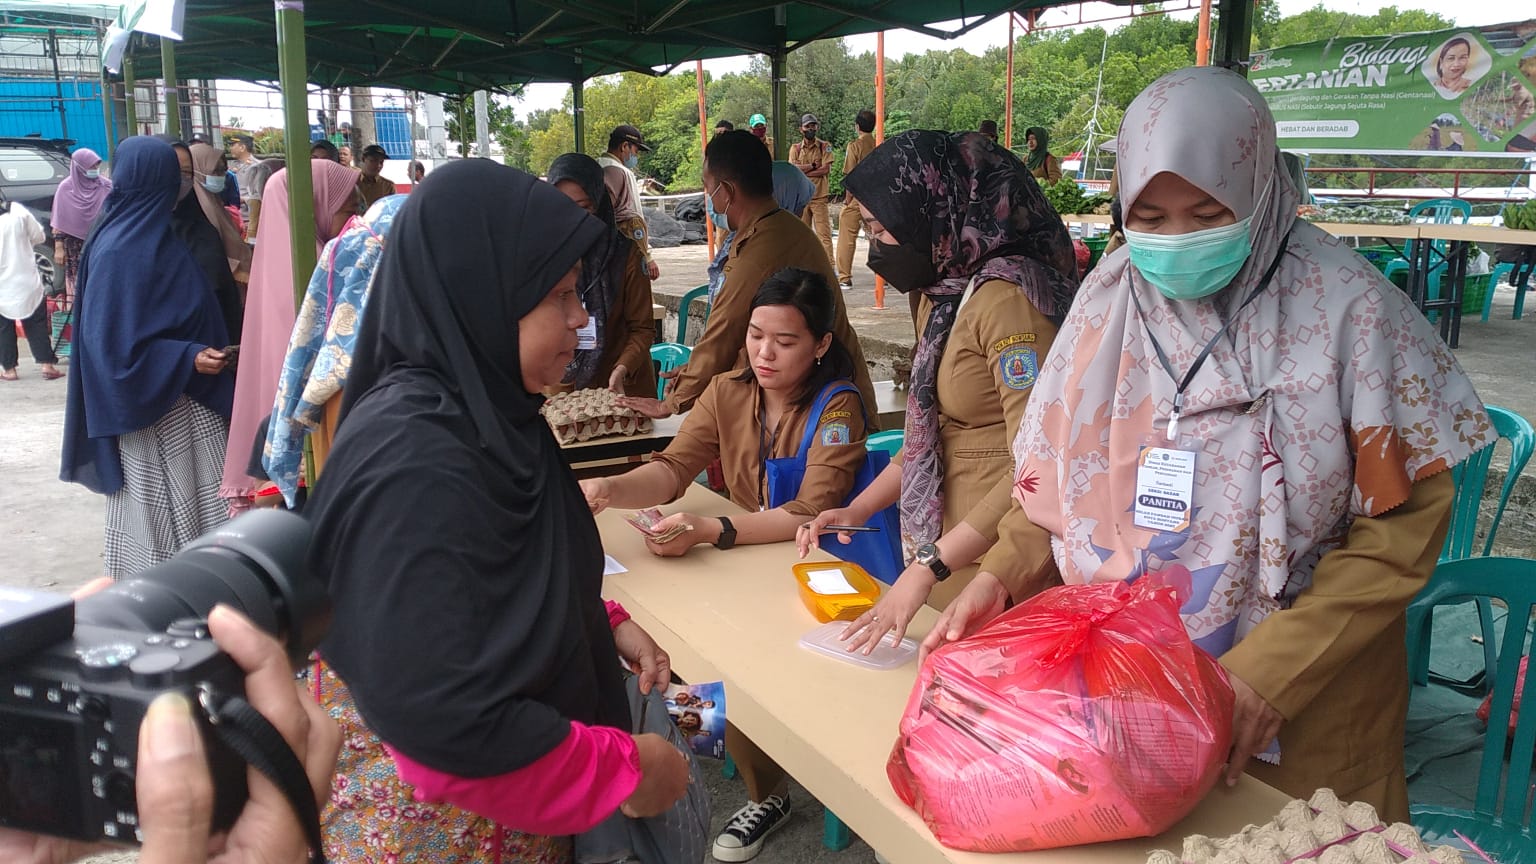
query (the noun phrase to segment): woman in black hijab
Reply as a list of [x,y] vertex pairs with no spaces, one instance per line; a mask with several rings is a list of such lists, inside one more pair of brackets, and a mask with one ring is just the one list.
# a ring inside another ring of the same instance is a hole
[[[183,180],[172,216],[172,230],[186,245],[199,267],[208,279],[220,307],[230,341],[238,340],[241,331],[244,309],[241,291],[234,274],[220,230],[210,220],[201,201],[191,147],[184,142],[157,135],[172,145],[179,161]],[[248,276],[249,260],[248,251],[244,269]]]
[[[543,388],[559,383],[587,319],[577,292],[580,263],[608,229],[553,188],[521,172],[480,159],[444,166],[412,194],[397,218],[372,290],[343,400],[338,438],[308,509],[316,530],[310,565],[329,582],[335,617],[313,672],[318,696],[358,746],[345,747],[327,823],[327,855],[339,863],[396,853],[436,862],[570,860],[569,835],[587,830],[620,808],[634,816],[659,813],[681,796],[688,779],[686,760],[659,736],[628,736],[629,712],[615,661],[620,654],[641,671],[641,690],[667,681],[667,659],[643,630],[600,599],[603,559],[600,536],[575,480],[539,410]],[[423,801],[444,803],[433,820],[412,819]]]
[[636,244],[618,231],[602,168],[591,156],[569,152],[555,159],[546,174],[546,180],[610,228],[588,256],[581,281],[581,296],[590,319],[583,344],[567,370],[563,383],[571,389],[605,387],[626,395],[651,397],[656,391],[655,375],[649,352],[654,336],[651,282],[645,270],[644,258]]

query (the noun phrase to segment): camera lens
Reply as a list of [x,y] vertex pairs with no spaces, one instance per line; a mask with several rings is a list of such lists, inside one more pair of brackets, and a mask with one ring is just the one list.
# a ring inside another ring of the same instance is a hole
[[220,602],[241,611],[258,626],[285,641],[290,660],[300,666],[323,636],[330,620],[330,603],[322,585],[307,571],[306,556],[311,533],[306,520],[283,510],[253,510],[189,544],[173,557],[76,604],[77,623],[133,630],[162,631],[179,619],[204,617]]

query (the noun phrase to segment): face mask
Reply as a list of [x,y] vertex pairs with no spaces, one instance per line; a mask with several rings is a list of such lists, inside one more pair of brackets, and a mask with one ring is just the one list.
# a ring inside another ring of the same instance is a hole
[[927,287],[938,282],[938,276],[931,258],[927,255],[903,245],[885,243],[871,239],[868,263],[869,268],[887,281],[900,292],[906,293]]
[[215,194],[222,194],[226,186],[227,176],[221,176],[209,175],[204,178],[203,183],[204,188]]
[[185,199],[192,191],[194,187],[193,179],[189,177],[183,176],[181,177],[177,201],[179,202]]
[[625,166],[631,170],[637,169],[638,163],[638,154],[630,154],[624,161]]
[[817,134],[817,130],[802,130],[803,138],[808,142],[815,140]]
[[753,135],[761,139],[765,138],[767,133],[766,127],[755,127],[751,130]]
[[89,169],[85,171],[85,176],[90,179],[95,179],[99,178],[100,174],[100,169]]
[[[709,219],[713,222],[715,226],[721,230],[729,232],[731,230],[726,213],[716,209],[714,205],[713,193],[706,195],[706,207]],[[717,185],[715,192],[719,192],[723,185]]]
[[1226,226],[1178,235],[1159,235],[1124,229],[1132,263],[1167,299],[1185,301],[1210,296],[1228,285],[1241,269],[1251,253],[1250,217]]

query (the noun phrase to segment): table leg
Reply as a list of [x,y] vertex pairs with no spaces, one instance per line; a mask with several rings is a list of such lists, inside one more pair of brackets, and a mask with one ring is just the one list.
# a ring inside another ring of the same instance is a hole
[[1427,281],[1431,257],[1429,253],[1431,244],[1427,241],[1412,240],[1409,245],[1410,255],[1408,256],[1409,268],[1406,287],[1409,298],[1421,312],[1425,312],[1425,305],[1427,298]]
[[[1441,334],[1451,348],[1459,348],[1459,335],[1462,313],[1462,301],[1464,292],[1470,245],[1467,241],[1454,240],[1450,243],[1446,274],[1442,279],[1442,285],[1448,287],[1449,295],[1445,297],[1446,307],[1442,313]],[[1448,276],[1449,284],[1444,280]]]
[[824,847],[832,851],[841,851],[849,847],[852,842],[852,835],[846,825],[830,810],[825,810],[824,815],[824,834],[823,843]]

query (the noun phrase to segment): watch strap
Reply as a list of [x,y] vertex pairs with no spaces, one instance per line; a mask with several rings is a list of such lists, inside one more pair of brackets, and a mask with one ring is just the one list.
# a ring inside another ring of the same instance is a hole
[[724,550],[728,550],[734,547],[737,536],[737,532],[730,520],[726,517],[720,516],[716,518],[721,522],[721,531],[717,540],[714,545],[717,549]]

